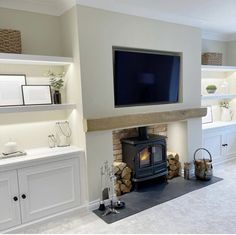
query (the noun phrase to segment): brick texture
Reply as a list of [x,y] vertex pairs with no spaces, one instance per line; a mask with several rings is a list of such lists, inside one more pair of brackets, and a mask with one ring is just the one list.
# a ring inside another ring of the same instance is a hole
[[[129,129],[117,130],[113,131],[112,136],[113,134],[113,153],[114,161],[122,162],[122,146],[120,140],[124,138],[128,138],[138,136],[138,132],[137,128],[131,128]],[[151,134],[162,135],[167,136],[167,125],[163,124],[164,125],[159,125],[149,126],[148,129],[148,133]]]

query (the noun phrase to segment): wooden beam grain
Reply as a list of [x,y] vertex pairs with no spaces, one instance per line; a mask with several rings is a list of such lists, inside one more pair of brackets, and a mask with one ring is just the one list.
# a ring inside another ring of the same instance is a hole
[[173,122],[177,121],[181,121],[193,118],[199,118],[205,116],[207,113],[207,108],[202,107],[200,108],[186,109],[182,110],[178,110],[162,112],[149,113],[135,114],[111,117],[84,120],[84,128],[86,132],[97,131],[101,131],[119,129],[134,127],[145,126],[163,123]]

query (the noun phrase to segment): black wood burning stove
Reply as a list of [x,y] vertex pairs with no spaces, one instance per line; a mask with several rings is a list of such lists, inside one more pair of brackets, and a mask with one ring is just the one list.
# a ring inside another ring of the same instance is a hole
[[122,144],[122,154],[123,162],[127,163],[128,166],[133,170],[133,176],[132,180],[136,188],[139,182],[149,180],[163,176],[167,176],[167,167],[166,144],[166,137],[158,135],[147,135],[147,129],[142,127],[143,128],[139,128],[139,136],[121,140]]

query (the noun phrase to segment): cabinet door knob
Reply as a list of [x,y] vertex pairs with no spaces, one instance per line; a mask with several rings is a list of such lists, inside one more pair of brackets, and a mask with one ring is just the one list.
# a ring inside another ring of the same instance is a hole
[[24,194],[23,193],[21,197],[23,198],[21,199],[26,199],[26,195]]
[[18,197],[16,196],[14,196],[13,199],[14,201],[18,201]]

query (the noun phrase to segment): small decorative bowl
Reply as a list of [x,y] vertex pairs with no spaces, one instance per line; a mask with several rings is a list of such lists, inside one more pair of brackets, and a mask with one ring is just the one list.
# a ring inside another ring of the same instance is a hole
[[208,94],[214,94],[215,93],[217,89],[212,90],[214,89],[206,89]]

